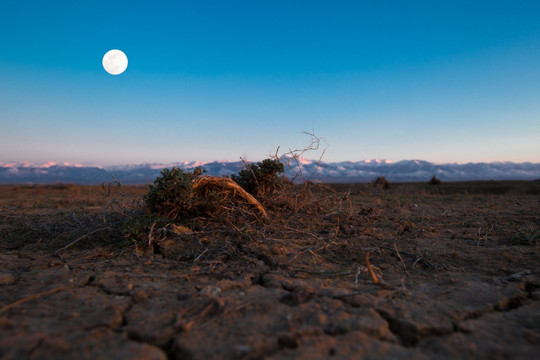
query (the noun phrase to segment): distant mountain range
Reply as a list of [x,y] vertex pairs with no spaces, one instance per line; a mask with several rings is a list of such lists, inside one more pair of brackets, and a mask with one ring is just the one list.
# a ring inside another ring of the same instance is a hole
[[[434,174],[443,181],[500,180],[531,180],[540,179],[540,163],[522,163],[502,162],[455,164],[436,164],[419,160],[405,160],[397,162],[386,160],[377,160],[349,161],[329,163],[315,161],[299,158],[292,167],[287,169],[286,174],[291,179],[297,174],[302,174],[304,179],[315,181],[348,183],[349,182],[369,182],[381,175],[391,182],[427,182]],[[241,170],[245,165],[241,162],[216,161],[207,163],[197,162],[185,162],[169,164],[147,164],[104,167],[94,167],[68,163],[58,164],[52,162],[40,165],[24,162],[0,163],[0,184],[47,184],[56,183],[99,184],[117,179],[123,184],[151,184],[164,168],[179,167],[185,170],[192,170],[199,165],[206,170],[207,175],[228,176]]]

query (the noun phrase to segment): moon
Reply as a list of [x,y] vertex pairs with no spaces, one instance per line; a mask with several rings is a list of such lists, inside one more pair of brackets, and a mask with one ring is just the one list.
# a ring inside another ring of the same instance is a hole
[[124,72],[128,65],[128,61],[127,57],[124,52],[114,49],[107,52],[104,56],[102,61],[104,69],[111,75],[118,75]]

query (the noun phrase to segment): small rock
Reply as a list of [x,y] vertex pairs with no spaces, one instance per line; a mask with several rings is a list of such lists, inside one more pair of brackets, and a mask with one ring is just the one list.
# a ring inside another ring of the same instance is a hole
[[14,283],[15,281],[15,276],[11,273],[0,273],[0,285],[10,285]]

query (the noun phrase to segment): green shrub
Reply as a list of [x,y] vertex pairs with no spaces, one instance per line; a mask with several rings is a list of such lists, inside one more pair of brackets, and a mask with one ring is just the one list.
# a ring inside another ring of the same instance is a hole
[[288,181],[282,176],[277,176],[284,173],[284,165],[279,160],[273,159],[266,159],[256,164],[249,164],[246,169],[241,170],[237,175],[233,174],[231,178],[246,191],[255,196],[262,197],[276,190]]
[[198,168],[191,172],[185,172],[179,168],[175,168],[169,169],[167,168],[161,171],[161,175],[156,178],[153,184],[149,186],[149,190],[144,199],[147,207],[150,212],[167,218],[176,220],[188,217],[189,218],[197,216],[200,211],[198,198],[193,192],[193,178],[202,172]]

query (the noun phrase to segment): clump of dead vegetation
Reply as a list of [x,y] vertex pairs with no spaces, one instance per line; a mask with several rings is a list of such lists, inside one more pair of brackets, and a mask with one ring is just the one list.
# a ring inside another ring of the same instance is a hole
[[[190,172],[179,169],[165,169],[151,186],[125,187],[118,183],[110,187],[24,187],[4,188],[0,194],[0,236],[5,240],[0,246],[4,250],[18,249],[51,251],[67,264],[85,256],[100,257],[115,257],[121,252],[145,258],[166,257],[205,274],[229,275],[251,267],[263,272],[267,269],[278,269],[299,278],[308,274],[319,276],[348,277],[355,287],[363,280],[381,284],[388,283],[388,264],[399,261],[399,271],[406,275],[415,270],[435,271],[450,266],[468,266],[466,261],[450,263],[447,259],[448,244],[489,247],[498,246],[539,247],[538,214],[535,204],[539,186],[536,182],[492,183],[445,183],[441,188],[433,189],[427,183],[412,185],[395,184],[392,190],[387,192],[374,191],[372,184],[341,184],[327,185],[318,183],[314,173],[307,173],[299,166],[303,161],[293,152],[288,157],[272,156],[270,169],[281,170],[277,160],[283,165],[284,172],[275,171],[267,184],[255,175],[254,167],[246,166],[244,176],[263,188],[262,192],[256,185],[250,194],[230,177],[209,177],[200,169]],[[260,169],[270,162],[261,161],[255,165]],[[386,268],[377,269],[377,265],[386,264]],[[500,193],[501,186],[510,190]],[[426,192],[426,187],[437,191]]]
[[428,184],[433,185],[438,185],[442,184],[442,182],[439,178],[438,179],[436,175],[433,175],[431,179],[429,180]]
[[[275,218],[283,215],[283,211],[292,211],[297,212],[307,207],[314,199],[313,188],[318,186],[309,181],[305,181],[301,168],[297,167],[293,171],[298,172],[295,177],[299,177],[304,180],[301,184],[295,184],[284,175],[285,168],[294,169],[290,163],[281,159],[277,154],[258,163],[245,163],[245,168],[229,177],[219,177],[203,175],[203,170],[198,168],[191,172],[178,168],[164,169],[149,188],[148,192],[144,197],[147,213],[172,222],[186,225],[211,221],[231,225],[240,226],[258,219],[259,223],[268,218],[267,208]],[[312,140],[309,146],[301,151],[290,150],[286,159],[297,161],[304,151],[318,149],[319,139],[311,134]]]
[[[163,169],[150,188],[144,198],[147,209],[150,213],[171,221],[179,223],[198,218],[218,218],[220,214],[234,212],[244,215],[258,215],[252,212],[254,208],[262,218],[267,216],[265,209],[255,198],[232,179],[227,177],[220,177],[204,175],[202,169],[197,168],[192,172],[184,172],[181,168]],[[258,193],[257,188],[253,188],[254,193]],[[267,185],[261,179],[260,184]]]
[[375,188],[382,189],[387,189],[391,188],[391,183],[383,176],[379,176],[374,180],[373,179],[372,183]]
[[[318,268],[327,266],[323,258],[337,256],[336,252],[343,251],[345,245],[327,241],[328,237],[336,239],[340,236],[353,237],[355,233],[376,220],[378,212],[366,212],[354,206],[349,197],[351,192],[342,193],[316,181],[316,172],[306,173],[302,167],[302,155],[308,151],[317,151],[321,140],[311,133],[311,142],[304,149],[291,150],[280,157],[278,153],[257,163],[245,163],[245,168],[230,177],[217,177],[204,175],[201,169],[193,172],[187,172],[177,168],[165,169],[149,188],[144,198],[146,213],[130,221],[125,232],[126,237],[137,244],[139,253],[148,252],[181,260],[212,264],[242,259],[249,262],[261,261],[270,266],[277,266],[283,256],[298,265],[301,258],[316,263]],[[361,247],[347,252],[358,253],[358,260],[364,257]],[[292,180],[285,176],[285,171],[292,175]]]

